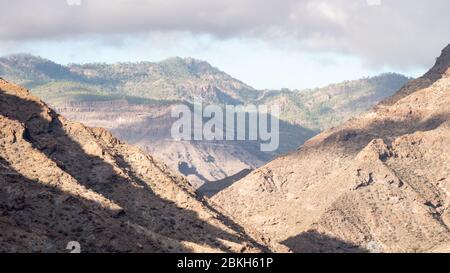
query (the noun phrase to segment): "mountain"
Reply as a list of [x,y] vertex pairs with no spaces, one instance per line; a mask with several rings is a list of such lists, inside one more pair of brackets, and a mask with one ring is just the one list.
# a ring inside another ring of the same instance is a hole
[[213,201],[218,204],[244,226],[255,228],[269,238],[284,245],[297,252],[450,252],[450,159],[448,153],[450,146],[450,45],[443,50],[434,67],[422,77],[407,84],[391,97],[371,110],[320,134],[308,141],[295,152],[277,159],[262,167],[213,197]]
[[[0,75],[6,78],[23,84],[50,105],[59,113],[72,120],[78,121],[90,126],[106,128],[120,139],[138,146],[182,175],[186,176],[195,187],[201,187],[204,183],[217,182],[219,184],[202,187],[220,189],[232,183],[229,177],[237,177],[245,170],[252,170],[260,167],[275,157],[294,150],[319,132],[345,120],[366,110],[393,93],[410,79],[396,74],[384,74],[377,77],[346,82],[312,90],[296,91],[285,90],[259,91],[235,79],[205,62],[188,58],[173,58],[157,63],[145,62],[135,63],[67,65],[63,66],[42,58],[23,54],[0,58]],[[207,105],[212,103],[221,105],[232,104],[280,105],[282,112],[280,119],[280,149],[273,153],[260,152],[259,142],[201,141],[174,141],[171,137],[171,125],[175,121],[170,114],[172,107],[181,103],[191,103],[194,98],[202,98]]]
[[150,101],[155,100],[160,101],[175,100],[192,101],[197,98],[201,98],[207,103],[242,104],[256,99],[259,92],[205,62],[189,58],[171,58],[158,63],[147,62],[106,64],[101,63],[80,65],[74,64],[63,66],[42,58],[24,54],[17,54],[0,59],[0,74],[5,78],[33,89],[34,94],[54,103],[65,101],[99,101],[108,100],[112,98],[125,98],[136,101],[146,99]]
[[174,174],[164,165],[143,152],[116,139],[107,130],[87,127],[79,123],[72,122],[57,114],[44,103],[24,89],[0,79],[0,230],[0,252],[67,252],[66,247],[70,241],[80,242],[82,252],[254,252],[269,251],[256,232],[254,240],[229,218],[215,210],[207,200],[199,198],[186,180]]
[[386,73],[378,76],[334,84],[329,85],[321,88],[299,91],[265,91],[259,102],[270,105],[275,104],[281,105],[282,109],[282,114],[281,119],[294,124],[298,124],[315,131],[322,131],[331,127],[336,126],[343,122],[368,110],[376,104],[386,98],[391,96],[411,79],[399,74],[393,73]]

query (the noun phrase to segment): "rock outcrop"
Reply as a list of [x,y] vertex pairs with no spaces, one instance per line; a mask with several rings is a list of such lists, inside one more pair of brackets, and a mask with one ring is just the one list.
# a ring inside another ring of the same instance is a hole
[[224,210],[232,214],[242,225],[257,229],[268,237],[287,246],[295,252],[446,252],[450,243],[450,92],[450,45],[442,53],[434,67],[422,77],[408,84],[392,97],[360,117],[352,119],[309,140],[296,152],[279,158],[256,171],[214,197],[213,201],[222,206]]
[[0,79],[0,230],[0,252],[67,252],[66,247],[70,241],[80,242],[82,252],[257,252],[270,250],[246,234],[231,220],[218,212],[205,200],[198,198],[186,180],[173,174],[167,167],[141,151],[116,139],[106,130],[86,127],[79,123],[71,122],[60,116],[26,90]]

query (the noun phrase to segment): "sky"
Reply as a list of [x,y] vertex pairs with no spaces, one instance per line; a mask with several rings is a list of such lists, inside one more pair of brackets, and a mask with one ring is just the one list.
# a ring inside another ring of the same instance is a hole
[[174,56],[191,57],[207,61],[234,77],[259,89],[301,89],[321,86],[331,83],[371,76],[386,72],[396,72],[415,77],[423,73],[431,66],[440,52],[450,41],[450,1],[446,0],[228,0],[20,0],[12,1],[0,0],[3,12],[0,18],[0,55],[19,53],[31,53],[62,64],[71,63],[134,61],[158,61]]

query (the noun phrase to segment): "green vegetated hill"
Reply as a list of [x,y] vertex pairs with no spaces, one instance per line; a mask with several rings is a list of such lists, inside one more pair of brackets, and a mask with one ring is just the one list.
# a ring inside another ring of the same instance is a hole
[[176,101],[192,101],[197,98],[202,98],[206,103],[229,104],[279,104],[281,108],[281,119],[285,121],[317,131],[324,130],[368,109],[381,100],[391,95],[411,79],[399,74],[389,73],[374,77],[344,82],[310,90],[271,90],[259,91],[235,79],[206,62],[189,58],[174,57],[158,63],[147,62],[106,64],[102,63],[60,65],[48,60],[30,55],[22,54],[0,58],[0,76],[27,87],[36,95],[55,105],[65,102],[86,102],[125,99],[134,104],[158,104]]
[[292,91],[288,90],[280,91],[265,91],[259,102],[266,104],[280,104],[282,112],[281,119],[315,130],[320,131],[339,124],[343,121],[348,119],[367,110],[383,99],[392,95],[406,83],[411,80],[403,75],[392,73],[387,73],[374,77],[366,78],[329,85],[325,87],[301,91]]
[[205,62],[189,58],[171,58],[158,63],[145,62],[131,63],[104,64],[100,63],[79,65],[73,64],[62,66],[48,60],[28,55],[15,55],[0,59],[0,73],[3,77],[32,89],[35,94],[53,102],[74,101],[108,100],[112,98],[140,98],[154,100],[186,100],[191,101],[201,96],[206,103],[242,104],[256,99],[259,94],[258,91],[220,71]]

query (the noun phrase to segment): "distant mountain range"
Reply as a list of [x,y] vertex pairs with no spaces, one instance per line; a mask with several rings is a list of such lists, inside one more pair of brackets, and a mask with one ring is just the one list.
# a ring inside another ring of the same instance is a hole
[[336,125],[371,108],[378,102],[392,95],[406,83],[412,79],[399,74],[393,73],[386,73],[378,76],[343,82],[329,85],[325,87],[300,91],[265,91],[263,96],[259,98],[259,102],[270,105],[275,103],[282,106],[282,114],[281,119],[291,123],[300,125],[313,130],[320,131]]
[[143,62],[138,63],[96,64],[90,64],[80,65],[74,64],[63,66],[48,60],[30,55],[20,54],[0,59],[0,74],[6,78],[32,89],[37,93],[53,101],[80,101],[109,100],[113,97],[131,99],[140,99],[172,101],[183,100],[181,101],[193,100],[199,96],[207,103],[245,104],[245,103],[256,100],[260,93],[251,87],[235,79],[215,68],[206,62],[188,58],[184,59],[176,57],[168,59],[159,63]]
[[[411,79],[398,74],[385,74],[375,77],[346,82],[312,90],[257,90],[234,78],[205,62],[189,58],[171,58],[158,63],[145,62],[108,64],[60,65],[48,60],[30,55],[22,54],[0,58],[0,75],[7,80],[23,85],[52,106],[60,113],[71,119],[90,125],[109,129],[118,137],[132,144],[136,144],[184,175],[197,187],[206,182],[221,181],[240,173],[244,170],[251,170],[263,165],[275,156],[294,150],[319,132],[361,113],[389,96]],[[170,108],[179,103],[191,102],[197,98],[202,98],[206,104],[232,105],[249,104],[281,105],[281,147],[276,153],[267,153],[259,152],[259,142],[174,142],[170,136],[170,126],[173,121],[170,117]]]

